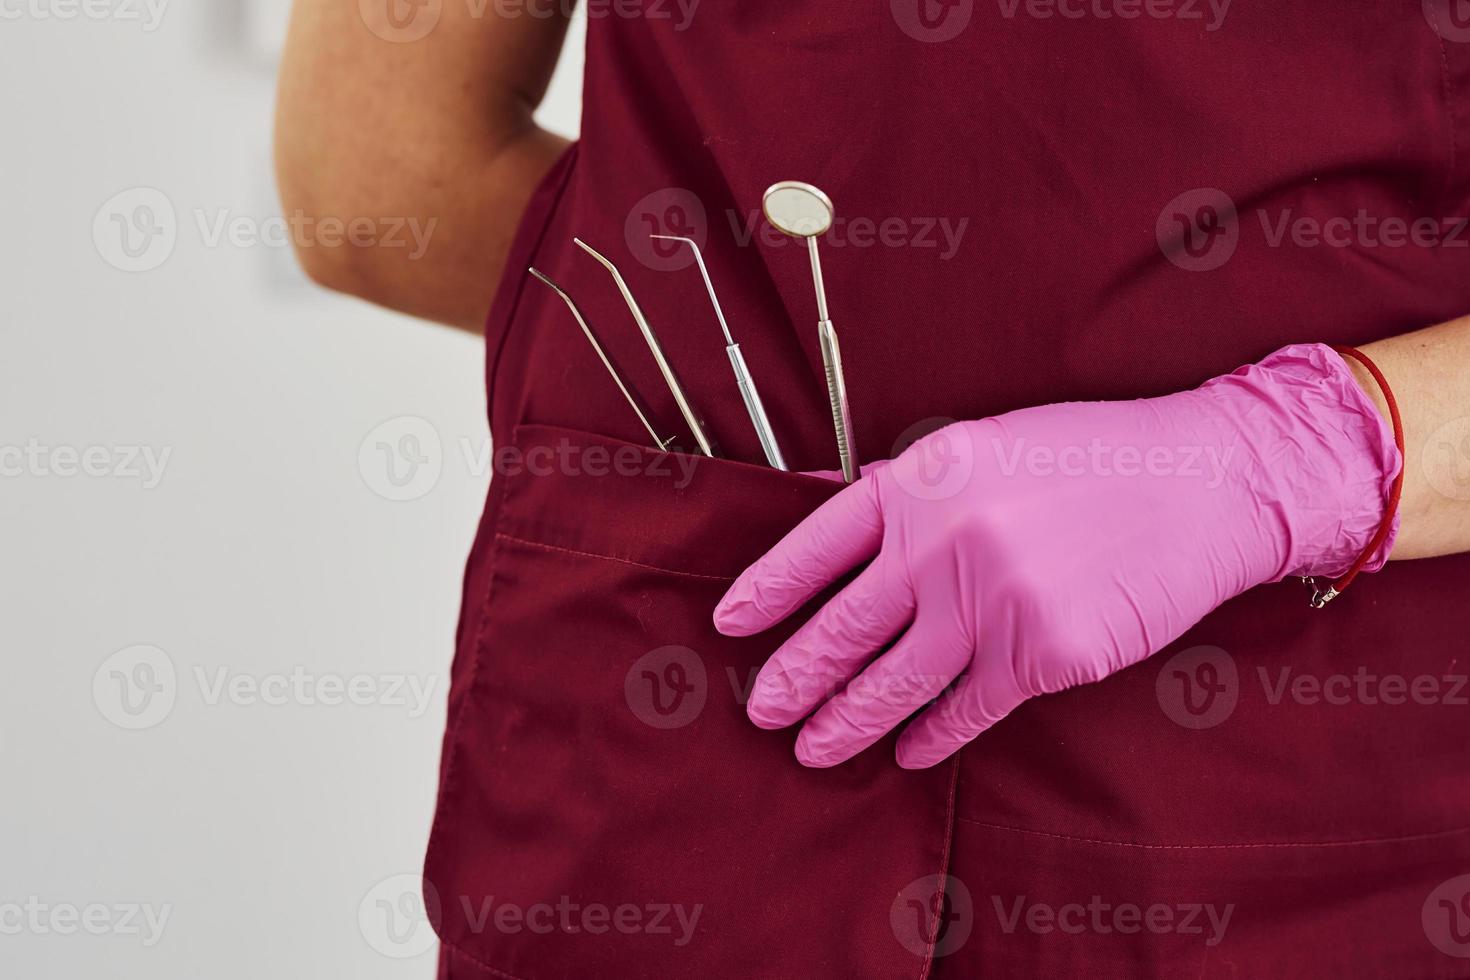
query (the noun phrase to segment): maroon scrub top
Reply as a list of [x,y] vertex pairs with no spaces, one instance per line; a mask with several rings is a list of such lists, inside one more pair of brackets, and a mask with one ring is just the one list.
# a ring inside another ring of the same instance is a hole
[[[630,0],[591,7],[581,140],[551,169],[527,210],[485,330],[496,471],[468,567],[426,887],[450,976],[483,978],[1470,977],[1470,690],[1465,690],[1470,557],[1395,563],[1317,612],[1299,582],[1264,585],[1227,603],[1159,654],[1102,682],[1031,701],[941,766],[912,773],[895,766],[892,737],[833,770],[803,769],[792,756],[795,731],[759,731],[743,714],[751,679],[791,627],[737,640],[714,633],[710,612],[732,579],[837,487],[765,466],[696,268],[652,232],[696,237],[793,470],[836,468],[807,255],[760,218],[762,190],[782,178],[813,181],[835,201],[839,222],[821,246],[862,461],[884,459],[938,424],[1063,400],[1144,398],[1186,389],[1295,341],[1359,344],[1470,313],[1470,22],[1451,0],[1216,0],[918,0],[753,2]],[[533,264],[569,289],[664,429],[693,443],[613,280],[573,240],[577,235],[620,265],[726,458],[658,454],[557,296],[524,272]],[[1459,438],[1432,441],[1430,451],[1465,454]]]

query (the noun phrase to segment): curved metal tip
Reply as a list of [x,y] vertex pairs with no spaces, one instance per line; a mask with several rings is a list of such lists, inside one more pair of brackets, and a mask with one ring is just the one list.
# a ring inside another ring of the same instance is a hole
[[578,237],[574,237],[573,242],[593,257],[616,275],[618,275],[616,267],[603,255]]
[[566,296],[565,292],[560,286],[539,270],[534,267],[528,267],[527,271],[532,275],[561,295]]

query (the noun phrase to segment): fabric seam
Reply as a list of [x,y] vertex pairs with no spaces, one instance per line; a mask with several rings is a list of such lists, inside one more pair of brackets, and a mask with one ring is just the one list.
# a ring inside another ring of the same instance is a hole
[[1453,98],[1453,85],[1446,41],[1440,30],[1439,18],[1431,4],[1425,4],[1424,8],[1436,39],[1440,58],[1442,96],[1449,132],[1449,149],[1448,172],[1440,193],[1441,213],[1445,210],[1444,206],[1448,201],[1452,188],[1457,186],[1456,178],[1458,167],[1458,133],[1459,123]]
[[1083,837],[1001,825],[958,815],[957,820],[976,826],[999,831],[1089,844],[1151,850],[1223,850],[1246,849],[1317,848],[1346,847],[1415,842],[1470,833],[1470,826],[1392,837],[1354,839],[1333,841],[1209,843],[1201,844],[1154,844]]
[[[960,768],[960,753],[956,752],[951,762],[952,771],[944,822],[945,834],[942,850],[939,895],[945,895],[949,878],[953,843],[957,817],[956,808]],[[928,941],[925,956],[920,968],[917,980],[927,980],[932,970],[935,949],[939,938],[940,927],[937,921],[934,934]]]
[[736,576],[719,575],[686,571],[643,562],[622,556],[580,550],[517,536],[497,530],[496,539],[554,552],[628,565],[669,574],[710,581],[733,582]]
[[[487,396],[487,418],[492,434],[495,430],[495,414],[496,394],[499,389],[499,372],[506,346],[513,331],[514,322],[526,290],[527,275],[523,273],[517,276],[515,287],[516,291],[497,337],[495,350],[488,360],[486,374]],[[564,152],[552,165],[552,169],[565,164],[565,171],[547,203],[544,219],[527,254],[528,263],[534,263],[546,239],[576,167],[580,153],[580,140],[570,144]],[[510,275],[514,271],[508,267],[501,274]],[[507,255],[507,262],[515,256]],[[537,194],[533,191],[533,201]]]

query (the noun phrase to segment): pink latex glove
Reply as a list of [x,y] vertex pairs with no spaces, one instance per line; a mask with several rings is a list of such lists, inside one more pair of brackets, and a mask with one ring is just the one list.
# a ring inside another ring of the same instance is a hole
[[[1400,458],[1389,429],[1337,354],[1324,345],[1297,345],[1182,394],[1136,401],[1053,404],[949,426],[922,439],[886,466],[876,468],[819,508],[738,578],[714,611],[715,626],[727,636],[752,635],[784,619],[819,591],[864,562],[870,563],[769,658],[754,684],[747,714],[762,728],[787,727],[810,715],[796,742],[796,757],[808,766],[832,766],[854,756],[936,698],[904,731],[896,744],[899,765],[920,769],[940,762],[1030,698],[1101,679],[1153,654],[1233,595],[1287,575],[1338,575],[1357,558],[1377,529]],[[1366,568],[1379,568],[1392,548],[1392,533]]]

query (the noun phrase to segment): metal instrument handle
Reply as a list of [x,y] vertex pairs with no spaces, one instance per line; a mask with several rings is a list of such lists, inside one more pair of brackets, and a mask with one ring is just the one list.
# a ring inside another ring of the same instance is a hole
[[831,408],[838,446],[840,466],[846,483],[854,483],[858,478],[859,474],[853,442],[852,425],[841,360],[840,346],[831,320],[824,319],[819,322],[819,336]]
[[738,344],[731,343],[726,349],[734,371],[739,389],[769,464],[776,469],[785,471],[789,469],[778,445],[764,407]]

